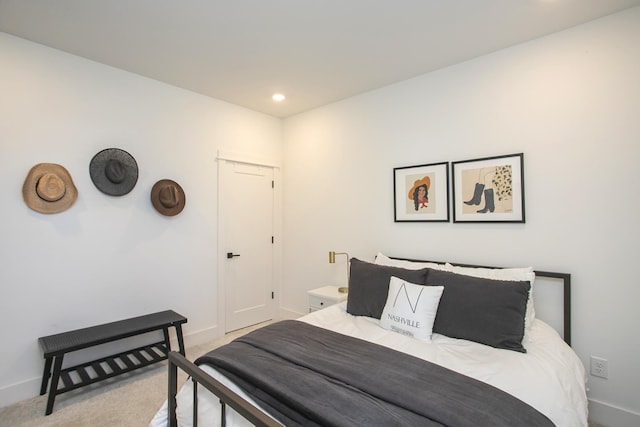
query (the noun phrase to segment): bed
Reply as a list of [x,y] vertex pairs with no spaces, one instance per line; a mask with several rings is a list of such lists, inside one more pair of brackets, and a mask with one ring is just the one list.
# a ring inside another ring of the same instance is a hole
[[[212,351],[191,363],[175,352],[170,355],[169,397],[149,426],[348,425],[534,425],[587,426],[586,374],[583,366],[570,346],[570,275],[523,268],[497,268],[390,258],[379,253],[374,263],[351,259],[348,301],[308,314],[298,319],[273,323]],[[176,395],[178,367],[191,376]]]

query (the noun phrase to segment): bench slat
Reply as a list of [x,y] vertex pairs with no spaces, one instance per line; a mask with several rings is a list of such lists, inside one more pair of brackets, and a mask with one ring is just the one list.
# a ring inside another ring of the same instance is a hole
[[105,370],[102,367],[100,363],[94,363],[91,365],[98,377],[104,377],[107,375]]
[[91,379],[89,375],[86,370],[82,367],[78,367],[74,370],[77,372],[81,379],[82,383],[88,383]]
[[122,369],[113,358],[107,358],[106,361],[114,373],[118,373],[122,372]]
[[120,356],[120,360],[124,362],[127,366],[130,370],[131,369],[135,368],[136,364],[129,358],[129,355],[125,354],[124,354]]
[[133,356],[142,364],[146,363],[150,360],[144,356],[143,355],[140,351],[139,351],[136,350],[132,352]]
[[74,383],[70,376],[68,372],[64,371],[60,373],[60,378],[62,381],[65,388],[73,387]]
[[154,346],[147,346],[146,348],[145,346],[145,351],[153,360],[157,362],[157,361],[164,360],[164,356],[158,354],[158,351],[156,351]]

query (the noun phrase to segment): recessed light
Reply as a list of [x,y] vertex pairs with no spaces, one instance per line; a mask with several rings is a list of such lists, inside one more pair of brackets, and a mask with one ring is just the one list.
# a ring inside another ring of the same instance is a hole
[[273,95],[272,98],[275,102],[280,102],[284,100],[285,98],[285,96],[283,94],[277,93]]

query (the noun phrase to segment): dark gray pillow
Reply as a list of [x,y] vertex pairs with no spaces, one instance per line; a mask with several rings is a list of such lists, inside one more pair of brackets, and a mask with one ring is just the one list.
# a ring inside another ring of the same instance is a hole
[[459,338],[477,342],[497,348],[506,349],[526,353],[526,349],[521,345],[524,334],[525,314],[530,285],[529,281],[507,281],[479,278],[443,271],[431,270],[428,274],[426,283],[433,286],[442,285],[444,289],[439,305],[432,332],[455,338]]
[[394,276],[409,282],[421,285],[425,284],[428,269],[414,270],[410,270],[397,267],[384,266],[365,262],[352,257],[350,268],[349,291],[347,305],[347,312],[353,315],[360,316],[366,316],[380,319],[388,296],[390,278]]

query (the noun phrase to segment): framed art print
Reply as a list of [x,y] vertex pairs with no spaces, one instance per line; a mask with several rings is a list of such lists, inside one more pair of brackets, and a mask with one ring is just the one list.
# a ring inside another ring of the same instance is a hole
[[394,222],[449,222],[449,215],[448,187],[449,183],[449,162],[394,168]]
[[523,153],[515,154],[454,162],[452,162],[453,200],[454,209],[453,222],[514,222],[525,223],[524,186]]

